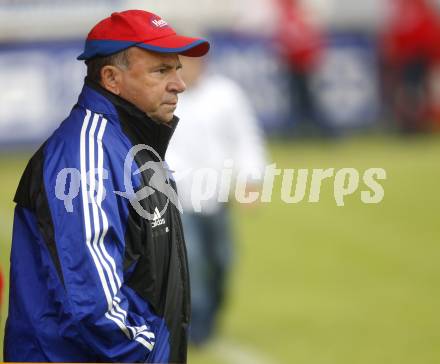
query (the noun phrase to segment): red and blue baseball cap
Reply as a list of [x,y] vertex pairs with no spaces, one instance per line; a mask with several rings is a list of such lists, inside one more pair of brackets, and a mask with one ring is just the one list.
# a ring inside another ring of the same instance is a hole
[[150,51],[164,53],[177,53],[185,56],[194,57],[204,56],[208,51],[210,47],[209,42],[203,39],[187,37],[179,35],[160,17],[150,12],[139,10],[128,10],[121,12],[115,12],[109,17],[101,21],[94,26],[89,33],[86,40],[84,52],[76,58],[79,60],[88,60],[95,57],[106,56],[116,53],[133,46],[139,47]]

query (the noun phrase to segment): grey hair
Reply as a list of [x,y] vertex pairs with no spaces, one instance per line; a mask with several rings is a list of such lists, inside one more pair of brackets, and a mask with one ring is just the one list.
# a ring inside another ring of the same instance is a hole
[[114,54],[107,56],[100,57],[96,57],[86,61],[87,69],[87,75],[88,79],[98,83],[101,81],[101,69],[105,66],[110,65],[117,66],[126,70],[129,66],[128,48],[124,50]]

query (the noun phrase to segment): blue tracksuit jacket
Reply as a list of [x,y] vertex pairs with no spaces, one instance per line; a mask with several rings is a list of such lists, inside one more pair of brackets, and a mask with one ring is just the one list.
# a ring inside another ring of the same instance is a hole
[[[163,159],[170,138],[177,123],[177,117],[169,125],[156,123],[131,104],[87,80],[77,103],[67,118],[31,159],[23,175],[15,197],[16,204],[11,255],[10,300],[5,336],[5,361],[62,362],[186,362],[187,338],[189,317],[189,287],[186,254],[179,212],[164,189],[153,189],[152,178],[158,178],[153,169],[149,168],[136,172],[140,166]],[[145,198],[139,198],[139,204],[152,218],[142,218],[130,202],[135,192],[149,188]],[[132,163],[127,165],[125,161],[134,146],[139,144],[151,146],[156,153],[144,149],[135,155]],[[174,192],[175,186],[173,180],[165,179],[165,187]],[[127,181],[134,187],[130,194],[126,189]]]

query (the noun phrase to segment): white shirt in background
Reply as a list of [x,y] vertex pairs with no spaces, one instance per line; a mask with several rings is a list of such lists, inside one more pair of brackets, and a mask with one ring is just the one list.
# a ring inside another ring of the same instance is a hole
[[[201,201],[202,213],[211,213],[217,211],[220,206],[218,199],[221,175],[232,170],[232,176],[236,177],[239,172],[249,174],[253,172],[261,176],[252,178],[249,176],[248,181],[260,182],[266,165],[265,146],[255,113],[245,93],[235,82],[223,76],[217,75],[202,76],[192,87],[179,96],[179,102],[175,113],[180,120],[167,151],[166,160],[169,166],[174,173],[183,210],[190,212],[197,211],[197,202]],[[232,197],[235,191],[234,177],[230,188]],[[210,180],[212,193],[206,191]],[[204,183],[195,183],[196,178]],[[206,172],[206,167],[212,172]]]

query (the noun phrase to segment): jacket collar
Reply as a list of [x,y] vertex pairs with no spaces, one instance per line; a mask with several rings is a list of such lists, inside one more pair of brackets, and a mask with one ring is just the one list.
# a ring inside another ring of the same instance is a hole
[[171,122],[166,124],[154,121],[134,105],[118,96],[108,91],[96,83],[86,78],[84,86],[78,100],[78,104],[96,113],[117,116],[121,124],[122,129],[128,133],[132,140],[133,144],[143,143],[152,146],[159,154],[163,160],[171,137],[179,121],[178,117],[174,116]]

